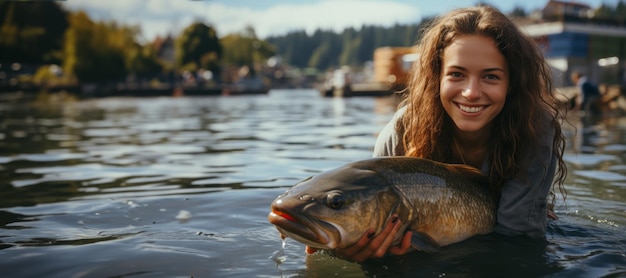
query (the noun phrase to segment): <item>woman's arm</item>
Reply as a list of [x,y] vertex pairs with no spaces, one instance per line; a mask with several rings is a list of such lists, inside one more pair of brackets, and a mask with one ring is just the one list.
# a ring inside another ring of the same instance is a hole
[[548,195],[552,187],[557,165],[557,157],[553,154],[552,141],[555,132],[549,133],[541,139],[540,145],[533,155],[527,156],[529,163],[527,168],[523,171],[514,179],[506,181],[502,189],[497,216],[497,224],[495,228],[496,232],[507,235],[525,235],[534,238],[544,238],[546,229],[548,212],[547,207]]
[[373,157],[395,156],[402,155],[395,152],[400,141],[400,136],[396,129],[397,123],[399,119],[406,110],[406,107],[402,107],[394,114],[392,118],[381,131],[378,136],[374,148]]

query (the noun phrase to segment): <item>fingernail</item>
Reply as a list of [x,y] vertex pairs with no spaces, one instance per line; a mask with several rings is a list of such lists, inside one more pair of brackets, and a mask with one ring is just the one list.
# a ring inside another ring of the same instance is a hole
[[395,224],[399,219],[399,217],[397,216],[393,216],[392,220],[392,224],[393,222]]
[[375,234],[375,232],[370,232],[367,236],[368,238],[372,238]]

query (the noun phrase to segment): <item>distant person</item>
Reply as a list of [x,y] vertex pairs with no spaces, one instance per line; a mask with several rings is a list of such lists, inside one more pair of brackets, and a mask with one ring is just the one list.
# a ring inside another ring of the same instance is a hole
[[[500,197],[495,232],[505,235],[544,239],[548,217],[557,218],[549,207],[554,185],[564,193],[563,184],[567,172],[563,157],[565,138],[561,129],[562,111],[558,109],[559,102],[552,93],[551,71],[536,43],[524,33],[506,16],[494,8],[482,6],[454,10],[436,19],[426,30],[418,46],[420,58],[411,69],[407,96],[392,119],[381,132],[375,145],[374,156],[412,156],[448,163],[461,163],[479,168],[489,179],[492,189]],[[409,252],[412,232],[406,231],[399,245],[392,245],[394,235],[403,224],[397,215],[391,215],[384,230],[375,236],[369,229],[354,246],[335,251],[336,256],[359,262],[389,254],[399,255]],[[307,253],[315,252],[314,248],[306,247]]]
[[578,95],[576,99],[576,109],[583,111],[587,114],[592,115],[596,115],[600,114],[600,110],[601,94],[597,86],[587,79],[581,72],[576,71],[571,74],[571,79],[573,83],[577,86],[578,90]]

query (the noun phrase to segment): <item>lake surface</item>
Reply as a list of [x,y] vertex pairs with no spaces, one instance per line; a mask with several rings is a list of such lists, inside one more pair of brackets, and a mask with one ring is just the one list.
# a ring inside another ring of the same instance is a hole
[[304,255],[304,245],[289,239],[283,244],[276,230],[266,219],[271,201],[301,179],[348,162],[370,157],[376,135],[391,117],[396,105],[393,98],[322,98],[315,90],[274,90],[263,96],[155,98],[112,98],[57,102],[0,102],[0,268],[4,277],[419,277],[626,277],[626,117],[610,116],[594,121],[584,121],[572,115],[572,127],[566,125],[568,174],[566,204],[560,198],[556,208],[560,220],[550,221],[546,241],[494,235],[480,236],[444,248],[437,254],[413,252],[403,256],[393,256],[361,265],[334,258],[326,254]]

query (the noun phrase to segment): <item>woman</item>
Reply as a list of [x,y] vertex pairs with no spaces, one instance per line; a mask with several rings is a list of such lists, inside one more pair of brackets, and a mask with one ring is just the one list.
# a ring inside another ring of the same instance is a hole
[[[552,89],[550,70],[534,41],[519,30],[510,19],[494,8],[483,6],[455,10],[435,20],[423,35],[419,47],[419,60],[413,67],[407,97],[392,120],[379,135],[373,156],[415,156],[448,163],[462,163],[477,167],[490,178],[492,189],[500,194],[495,231],[507,235],[524,235],[534,238],[544,238],[548,216],[555,217],[547,207],[548,197],[554,183],[564,194],[563,183],[566,172],[563,156],[565,141],[560,125],[561,116]],[[390,246],[394,235],[402,224],[397,216],[392,216],[384,230],[374,237],[371,228],[354,247],[336,251],[338,256],[358,262],[388,254],[404,254],[410,250],[411,231],[406,233],[399,246]],[[307,253],[315,252],[313,248],[307,247]]]

